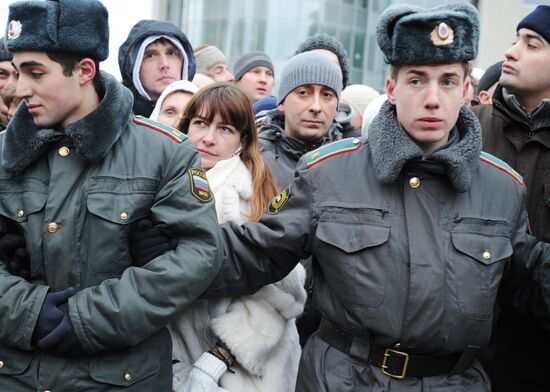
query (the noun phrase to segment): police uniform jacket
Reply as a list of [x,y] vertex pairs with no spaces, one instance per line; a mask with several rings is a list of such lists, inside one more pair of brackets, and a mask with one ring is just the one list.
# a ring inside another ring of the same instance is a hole
[[[507,101],[504,96],[504,89],[498,85],[493,96],[493,105],[479,105],[473,109],[480,121],[483,132],[483,149],[507,162],[523,176],[527,190],[526,197],[526,206],[533,235],[546,242],[550,242],[550,100],[545,100],[532,114],[525,114],[513,96],[508,94]],[[550,375],[546,370],[550,365],[550,358],[532,347],[550,347],[550,331],[538,322],[520,317],[506,309],[502,314],[496,336],[497,351],[491,361],[491,380],[501,391],[529,390],[533,392],[546,391],[550,388]],[[528,362],[516,360],[527,357],[532,358]]]
[[[463,352],[469,346],[479,347],[489,342],[495,301],[498,293],[519,293],[510,304],[525,312],[543,318],[548,316],[549,253],[546,247],[529,235],[524,202],[524,187],[520,176],[504,163],[481,151],[480,126],[470,109],[462,108],[450,144],[426,157],[398,124],[394,107],[386,102],[372,126],[368,143],[363,139],[347,139],[327,145],[305,156],[298,165],[295,181],[273,201],[258,224],[248,223],[240,227],[223,227],[225,250],[224,266],[206,295],[226,295],[252,291],[285,275],[299,259],[314,254],[315,296],[322,316],[355,335],[349,354],[339,351],[313,334],[304,349],[297,384],[297,391],[457,391],[487,391],[488,379],[476,360],[466,371],[453,377],[439,376],[398,380],[383,375],[380,369],[366,364],[370,343],[391,347],[399,342],[402,351],[435,356]],[[539,282],[546,284],[546,290],[541,292]]]
[[[52,129],[37,129],[25,106],[20,106],[7,131],[0,136],[0,220],[2,232],[14,229],[24,233],[31,264],[31,277],[28,281],[10,274],[0,261],[0,391],[116,391],[170,391],[172,386],[171,341],[166,327],[180,310],[195,299],[216,275],[220,264],[220,237],[211,193],[201,180],[200,160],[191,143],[177,131],[132,115],[132,94],[111,76],[102,74],[104,95],[95,111],[67,126],[64,132]],[[64,358],[37,350],[30,341],[47,290],[58,291],[74,286],[79,292],[68,300],[69,315],[76,334],[86,354],[75,358]],[[132,266],[127,239],[131,223],[147,216],[180,238],[178,246],[140,268]]]

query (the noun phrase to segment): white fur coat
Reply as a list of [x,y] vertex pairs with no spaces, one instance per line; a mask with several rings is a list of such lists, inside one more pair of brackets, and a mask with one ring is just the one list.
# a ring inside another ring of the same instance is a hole
[[[218,338],[224,341],[236,358],[236,363],[232,368],[236,373],[226,372],[220,379],[219,385],[231,392],[285,392],[294,390],[301,350],[295,322],[295,318],[302,313],[306,298],[304,287],[305,269],[299,264],[288,276],[279,282],[265,286],[253,295],[236,298],[224,298],[216,300],[199,300],[192,304],[170,327],[174,345],[174,358],[181,362],[174,366],[174,390],[184,382],[193,364],[204,352],[212,347]],[[252,180],[249,171],[237,155],[230,159],[220,162],[206,173],[215,198],[217,215],[220,223],[231,221],[240,224],[244,223],[250,211],[249,203],[252,193]]]

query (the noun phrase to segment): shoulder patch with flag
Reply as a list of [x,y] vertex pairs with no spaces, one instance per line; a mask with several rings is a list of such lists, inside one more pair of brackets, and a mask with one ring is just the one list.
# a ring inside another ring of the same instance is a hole
[[200,201],[205,203],[212,200],[212,193],[208,181],[206,174],[203,169],[197,167],[189,168],[188,174],[189,174],[191,190],[192,195]]
[[174,128],[168,126],[156,121],[146,118],[142,116],[135,116],[133,120],[136,124],[142,125],[152,129],[169,137],[176,142],[180,143],[187,139],[186,135],[180,131]]
[[311,151],[304,155],[305,164],[308,169],[323,161],[329,158],[352,151],[359,149],[363,144],[360,139],[356,138],[347,138],[327,144],[320,147],[315,150]]
[[504,161],[486,152],[482,151],[480,155],[480,160],[491,165],[504,172],[513,178],[518,184],[523,186],[524,184],[522,176]]

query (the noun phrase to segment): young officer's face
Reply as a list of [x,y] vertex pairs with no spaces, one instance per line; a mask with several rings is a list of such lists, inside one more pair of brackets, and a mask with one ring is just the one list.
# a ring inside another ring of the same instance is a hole
[[337,113],[338,99],[335,91],[325,86],[319,85],[302,85],[291,91],[279,106],[279,110],[284,111],[285,115],[285,131],[289,136],[302,141],[309,142],[318,141],[326,135]]
[[410,137],[422,148],[425,153],[429,153],[446,144],[450,132],[456,123],[463,100],[466,96],[469,82],[465,80],[465,71],[461,63],[457,63],[438,65],[410,65],[400,67],[395,80],[391,78],[386,81],[386,91],[390,102],[396,106],[397,117],[399,122]]
[[84,100],[81,75],[78,64],[74,71],[72,76],[65,76],[61,65],[49,58],[45,52],[25,51],[15,53],[13,57],[13,63],[19,75],[16,90],[16,96],[24,100],[29,112],[33,117],[36,126],[43,128],[55,126],[59,124],[63,127],[72,122],[82,117],[87,109]]
[[550,68],[548,65],[550,62],[550,44],[542,36],[531,30],[523,28],[518,31],[517,40],[505,53],[506,60],[503,65],[500,80],[500,84],[508,89],[508,91],[520,96],[525,95],[540,95],[540,98],[547,98],[550,91]]

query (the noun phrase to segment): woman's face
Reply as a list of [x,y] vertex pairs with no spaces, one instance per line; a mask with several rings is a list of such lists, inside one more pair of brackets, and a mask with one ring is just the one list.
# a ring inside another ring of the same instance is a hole
[[174,128],[179,129],[185,110],[187,103],[191,100],[192,96],[191,94],[181,91],[177,91],[172,93],[165,98],[162,104],[158,119],[158,121],[164,124]]
[[216,113],[211,123],[207,122],[205,113],[202,113],[192,118],[190,122],[187,135],[200,154],[202,167],[207,170],[213,167],[217,162],[231,158],[241,147],[241,136],[239,130],[234,126],[230,124],[224,123],[219,113]]

